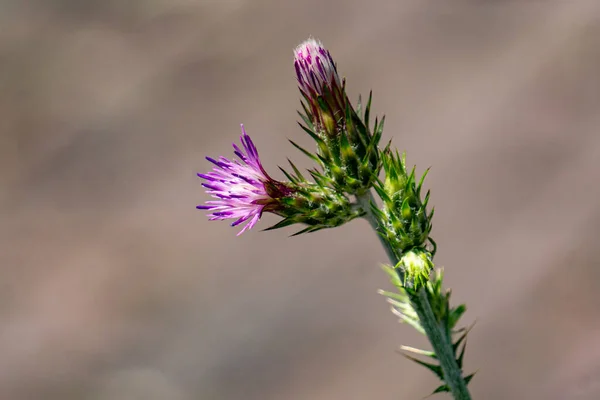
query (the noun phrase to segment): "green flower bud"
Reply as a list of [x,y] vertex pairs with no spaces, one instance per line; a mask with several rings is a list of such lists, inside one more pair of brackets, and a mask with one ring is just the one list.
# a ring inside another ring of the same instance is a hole
[[417,291],[422,287],[426,286],[434,266],[431,253],[421,248],[414,248],[403,255],[396,267],[402,269],[404,278],[403,287]]
[[401,254],[415,247],[425,247],[428,240],[433,243],[429,236],[432,227],[431,222],[433,210],[428,214],[427,207],[429,191],[421,201],[421,188],[426,172],[417,184],[414,169],[408,175],[404,157],[387,149],[382,155],[383,168],[386,175],[384,182],[374,186],[383,201],[383,207],[379,216],[381,223],[380,232]]
[[307,181],[293,163],[289,162],[295,171],[295,175],[281,169],[289,180],[286,184],[289,189],[287,196],[278,198],[278,208],[272,212],[285,218],[267,230],[276,229],[298,223],[304,224],[309,226],[295,234],[311,232],[326,228],[336,227],[341,225],[365,214],[364,210],[351,202],[346,195],[328,186],[327,178],[315,171],[310,171],[312,177],[317,183]]

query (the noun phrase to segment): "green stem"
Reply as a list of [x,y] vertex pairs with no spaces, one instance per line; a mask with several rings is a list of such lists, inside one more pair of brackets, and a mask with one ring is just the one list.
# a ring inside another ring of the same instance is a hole
[[[425,288],[421,288],[417,296],[412,297],[412,304],[419,317],[422,326],[435,352],[441,367],[444,374],[445,382],[449,388],[455,400],[472,400],[466,384],[463,378],[461,370],[456,362],[454,350],[450,339],[444,333],[444,329],[437,320],[434,314]],[[371,191],[365,193],[357,196],[358,203],[362,205],[365,212],[365,217],[376,232],[393,266],[398,265],[399,259],[395,250],[378,232],[379,224],[378,219],[371,209],[371,203],[376,204]],[[403,276],[399,276],[400,282],[404,281]],[[402,274],[402,270],[397,269],[399,275]]]
[[[370,190],[361,195],[356,196],[358,204],[362,207],[365,212],[364,218],[367,220],[375,232],[383,247],[384,248],[389,259],[393,264],[394,267],[399,261],[399,259],[394,249],[389,244],[379,233],[379,223],[378,219],[374,214],[371,208],[371,203],[376,204],[375,200]],[[400,276],[400,281],[404,282],[403,276]],[[398,270],[399,275],[404,273],[402,271]]]
[[445,381],[455,399],[466,400],[471,399],[466,383],[462,376],[462,372],[456,362],[454,350],[450,340],[445,333],[443,327],[437,322],[430,304],[425,287],[421,288],[418,293],[417,297],[413,298],[412,303],[414,308],[434,350],[444,374]]

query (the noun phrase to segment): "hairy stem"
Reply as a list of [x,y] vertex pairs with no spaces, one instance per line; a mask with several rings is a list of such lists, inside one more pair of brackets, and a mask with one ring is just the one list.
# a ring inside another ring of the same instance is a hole
[[[417,296],[413,297],[412,304],[419,317],[420,322],[437,356],[444,375],[445,381],[449,388],[451,393],[456,400],[472,400],[461,371],[456,361],[453,347],[450,339],[444,333],[444,328],[437,320],[434,314],[425,288],[421,288]],[[357,196],[358,203],[362,205],[365,212],[365,217],[376,232],[393,266],[397,265],[399,261],[396,250],[378,233],[379,223],[378,219],[371,209],[371,203],[376,204],[371,190],[361,195]],[[404,278],[400,269],[395,269],[399,275],[400,282],[404,282]]]
[[[398,257],[394,249],[389,244],[379,233],[379,222],[377,218],[373,213],[371,207],[371,203],[376,205],[375,200],[370,190],[362,195],[358,195],[356,196],[358,204],[361,205],[365,213],[364,217],[369,223],[375,232],[390,261],[395,266],[399,261]],[[400,276],[400,281],[403,282],[404,281],[403,276]],[[400,274],[403,274],[402,270],[397,272]]]

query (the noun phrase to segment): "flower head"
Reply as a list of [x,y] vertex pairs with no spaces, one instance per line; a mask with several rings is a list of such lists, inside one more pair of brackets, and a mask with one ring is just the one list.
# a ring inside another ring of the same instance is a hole
[[324,94],[324,87],[331,91],[335,88],[341,89],[342,85],[338,75],[336,66],[328,50],[324,48],[322,44],[314,39],[310,38],[298,46],[295,50],[295,60],[294,62],[298,81],[301,91],[309,97]]
[[314,39],[310,38],[297,47],[294,52],[294,62],[299,89],[306,102],[305,110],[309,118],[321,134],[331,137],[337,137],[344,128],[346,111],[349,104],[345,91],[344,82],[340,80],[336,66],[330,53],[321,43]]
[[230,160],[222,156],[218,160],[208,157],[206,159],[215,165],[212,171],[198,176],[206,181],[202,185],[208,189],[208,193],[218,200],[207,201],[204,205],[198,205],[197,209],[205,209],[210,211],[209,216],[211,220],[236,219],[231,225],[236,226],[244,222],[249,221],[238,234],[239,235],[251,228],[257,223],[264,211],[276,212],[279,206],[278,199],[290,194],[292,189],[282,183],[271,178],[264,169],[260,160],[257,149],[242,125],[242,134],[240,140],[242,145],[242,149],[233,143],[234,153],[240,160]]
[[299,88],[303,97],[302,106],[304,113],[300,112],[303,122],[301,126],[317,143],[317,162],[321,164],[326,176],[331,179],[336,189],[351,194],[360,194],[372,187],[380,169],[378,144],[382,134],[383,120],[376,119],[372,131],[369,121],[371,102],[371,96],[364,109],[359,101],[356,111],[347,96],[345,88],[345,80],[340,78],[337,72],[337,68],[329,51],[317,40],[311,38],[296,47],[294,61]]

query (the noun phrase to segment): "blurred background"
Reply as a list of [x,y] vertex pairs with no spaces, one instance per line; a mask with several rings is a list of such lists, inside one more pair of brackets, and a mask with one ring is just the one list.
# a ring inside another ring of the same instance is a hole
[[[374,90],[374,112],[388,116],[383,140],[391,139],[421,171],[432,166],[428,181],[436,211],[433,236],[439,244],[437,264],[446,268],[446,285],[454,289],[454,303],[467,302],[466,324],[478,320],[469,338],[465,370],[478,372],[471,386],[475,399],[600,399],[600,247],[597,243],[600,232],[600,2],[589,0],[490,1],[478,0],[337,1],[211,0],[91,0],[4,1],[0,4],[0,400],[126,400],[415,399],[423,398],[438,385],[432,375],[394,352],[399,345],[428,346],[410,327],[398,324],[377,289],[390,286],[379,266],[386,256],[365,221],[290,239],[293,229],[263,233],[258,228],[236,238],[238,230],[223,222],[210,222],[195,206],[207,199],[195,174],[211,168],[204,156],[232,155],[231,142],[238,140],[241,122],[257,144],[266,168],[281,178],[275,167],[290,157],[306,168],[310,163],[286,141],[289,137],[310,148],[310,140],[296,125],[299,100],[292,63],[293,48],[312,34],[330,49],[353,97]],[[263,229],[278,220],[268,214],[258,226]]]

